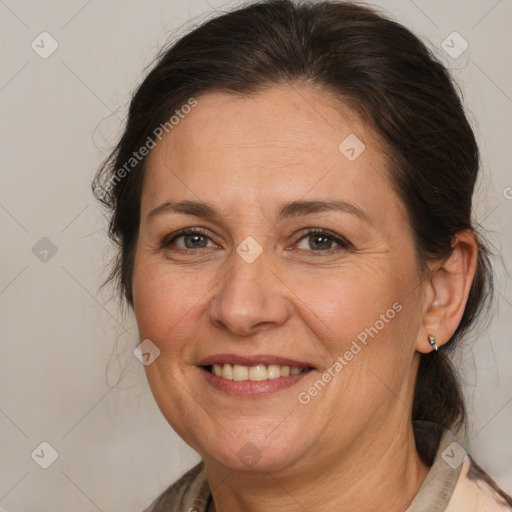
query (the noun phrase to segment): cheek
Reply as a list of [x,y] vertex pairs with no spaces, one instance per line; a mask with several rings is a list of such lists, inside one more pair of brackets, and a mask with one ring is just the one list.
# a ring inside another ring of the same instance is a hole
[[[392,274],[383,271],[383,267],[375,265],[366,265],[366,268],[348,266],[344,269],[318,272],[298,273],[290,280],[293,284],[291,288],[298,299],[295,304],[306,314],[310,309],[311,322],[315,317],[317,324],[324,325],[326,330],[343,338],[355,337],[367,327],[372,326],[384,314],[393,307],[394,303],[401,300],[400,284]],[[394,316],[395,311],[393,309],[388,316]]]
[[134,309],[140,336],[151,339],[158,345],[186,328],[194,319],[206,290],[204,280],[185,271],[181,272],[170,272],[168,266],[161,262],[151,262],[149,258],[141,257],[136,263],[134,270],[133,289]]
[[297,294],[308,297],[299,313],[320,341],[326,354],[326,368],[331,369],[336,376],[322,399],[327,403],[337,402],[334,414],[338,417],[369,418],[369,411],[383,411],[395,401],[409,375],[408,371],[414,352],[414,343],[420,317],[418,304],[410,294],[407,285],[396,278],[383,278],[383,272],[361,272],[356,275],[339,274],[335,280],[310,279],[297,283]]
[[341,357],[345,375],[350,376],[351,383],[345,382],[348,386],[360,386],[364,375],[373,382],[376,376],[367,370],[371,369],[391,383],[409,363],[413,353],[414,342],[421,319],[421,309],[415,293],[411,293],[418,281],[414,265],[409,265],[407,261],[393,262],[369,258],[364,265],[347,266],[336,271],[296,275],[294,281],[289,277],[296,300],[295,305],[299,315],[323,346],[326,357],[326,362]]

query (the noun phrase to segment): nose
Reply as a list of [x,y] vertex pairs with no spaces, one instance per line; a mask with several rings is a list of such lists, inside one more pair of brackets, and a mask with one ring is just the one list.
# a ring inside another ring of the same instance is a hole
[[232,333],[241,336],[250,336],[264,329],[282,325],[286,322],[290,314],[290,304],[286,292],[286,287],[278,277],[276,270],[271,268],[269,261],[264,252],[252,263],[245,262],[238,254],[234,253],[230,263],[230,267],[219,285],[218,291],[212,298],[210,306],[210,321],[217,328],[228,330]]

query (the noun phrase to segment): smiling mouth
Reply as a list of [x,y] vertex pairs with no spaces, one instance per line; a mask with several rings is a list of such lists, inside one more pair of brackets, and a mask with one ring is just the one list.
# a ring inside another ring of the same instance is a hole
[[312,369],[308,367],[287,366],[274,364],[259,364],[251,366],[247,366],[238,364],[233,364],[225,363],[223,364],[216,364],[204,366],[205,369],[214,375],[223,379],[240,382],[241,381],[260,381],[273,380],[282,377],[288,377],[301,374]]

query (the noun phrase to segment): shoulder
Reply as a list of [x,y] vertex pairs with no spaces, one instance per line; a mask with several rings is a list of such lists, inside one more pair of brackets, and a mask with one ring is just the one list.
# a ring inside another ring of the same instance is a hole
[[512,498],[506,494],[486,472],[476,464],[474,460],[468,455],[463,464],[459,478],[452,497],[448,505],[447,512],[469,511],[474,510],[480,512],[503,512],[512,510]]
[[415,434],[418,451],[427,464],[431,467],[427,477],[409,508],[406,512],[501,512],[512,511],[512,498],[506,494],[484,470],[480,468],[451,432],[440,425],[430,422],[422,421],[415,424]]
[[205,512],[210,495],[210,491],[205,474],[203,462],[201,462],[189,470],[179,479],[175,482],[150,504],[143,512]]

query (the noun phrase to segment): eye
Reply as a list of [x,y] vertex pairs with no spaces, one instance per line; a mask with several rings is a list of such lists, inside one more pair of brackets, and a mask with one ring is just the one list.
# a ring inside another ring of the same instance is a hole
[[305,250],[310,250],[320,252],[326,252],[337,248],[340,249],[347,249],[351,246],[349,242],[327,230],[321,229],[310,229],[301,237],[295,245],[298,249]]
[[185,229],[176,233],[164,242],[164,247],[173,246],[179,249],[186,250],[202,249],[209,247],[217,247],[205,233],[198,229]]

